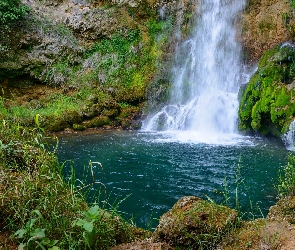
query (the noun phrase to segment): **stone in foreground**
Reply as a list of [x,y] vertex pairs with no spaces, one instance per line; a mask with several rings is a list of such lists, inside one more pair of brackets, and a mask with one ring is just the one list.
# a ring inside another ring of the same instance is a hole
[[237,212],[227,207],[218,205],[214,203],[200,199],[200,198],[192,196],[187,196],[182,198],[172,207],[173,208],[162,216],[161,217],[159,223],[152,237],[152,242],[166,242],[171,245],[178,246],[189,246],[194,249],[200,246],[206,246],[211,247],[219,243],[221,237],[231,225],[235,223],[237,216]]

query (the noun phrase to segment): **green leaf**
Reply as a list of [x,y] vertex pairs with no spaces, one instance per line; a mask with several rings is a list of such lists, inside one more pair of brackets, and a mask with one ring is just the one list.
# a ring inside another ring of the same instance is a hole
[[76,223],[77,226],[83,227],[86,231],[90,233],[91,232],[93,231],[93,222],[95,221],[88,221],[84,219],[79,219]]
[[93,230],[93,221],[89,222],[88,222],[83,225],[83,228],[88,232],[92,232]]
[[37,219],[30,219],[26,224],[26,228],[27,230],[32,228],[35,223]]
[[50,248],[47,249],[50,250],[60,250],[60,248],[56,246],[54,246]]
[[[45,225],[46,223],[46,221],[45,221],[43,216],[42,215],[39,210],[35,210],[32,212],[35,212],[39,217],[39,219],[40,217],[42,221]],[[36,137],[35,139],[37,139]]]
[[24,234],[28,233],[27,232],[27,230],[25,229],[21,229],[17,231],[14,233],[14,236],[17,236],[19,238],[23,238]]
[[46,238],[44,238],[41,242],[42,245],[45,246],[52,247],[58,243],[58,240],[53,240],[51,241],[50,239]]
[[99,206],[98,205],[94,205],[96,206],[91,207],[88,211],[83,213],[84,215],[91,219],[95,219],[99,216],[100,212],[99,210],[100,210]]
[[4,144],[3,143],[1,139],[0,141],[0,151],[3,151],[1,150],[8,148],[6,147],[9,147]]
[[19,247],[18,245],[18,250],[24,250],[27,245],[26,243],[20,243]]
[[51,246],[53,246],[57,244],[59,240],[54,240],[51,242]]
[[31,234],[30,232],[31,239],[40,239],[45,237],[45,229],[36,228]]

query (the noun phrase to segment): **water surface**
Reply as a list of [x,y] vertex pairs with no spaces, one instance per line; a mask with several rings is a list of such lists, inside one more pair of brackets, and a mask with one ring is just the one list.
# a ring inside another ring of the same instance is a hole
[[[136,225],[142,227],[147,227],[153,218],[158,218],[170,209],[177,200],[183,196],[192,195],[204,198],[208,197],[219,203],[224,202],[225,182],[231,198],[229,205],[235,208],[235,191],[237,186],[242,211],[251,217],[253,213],[258,216],[266,215],[269,207],[275,203],[277,194],[274,185],[277,180],[278,168],[286,163],[288,153],[280,140],[237,136],[226,140],[226,135],[219,141],[209,144],[188,139],[191,132],[182,133],[161,133],[116,131],[87,135],[73,135],[60,138],[60,146],[58,151],[59,161],[72,160],[77,173],[77,178],[83,179],[84,166],[88,166],[89,161],[100,162],[103,166],[103,172],[98,165],[94,163],[94,172],[95,180],[103,183],[106,187],[108,203],[118,202],[126,198],[119,206],[119,210],[125,213],[124,218],[133,218]],[[87,181],[91,184],[91,176],[88,171]],[[157,220],[152,220],[152,227],[157,226]],[[100,189],[102,185],[95,185],[95,189]],[[104,200],[104,194],[99,198]]]

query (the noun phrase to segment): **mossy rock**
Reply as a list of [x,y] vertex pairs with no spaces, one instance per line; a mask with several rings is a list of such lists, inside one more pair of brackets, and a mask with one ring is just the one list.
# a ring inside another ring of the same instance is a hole
[[123,119],[124,118],[126,118],[131,115],[134,111],[132,108],[126,107],[128,108],[122,108],[120,113],[119,117]]
[[82,131],[86,129],[86,127],[80,124],[73,124],[73,129],[77,131]]
[[274,206],[272,206],[269,210],[269,212],[267,216],[267,219],[272,220],[282,221],[286,221],[292,224],[295,224],[295,196],[289,196],[281,198]]
[[40,118],[40,127],[44,128],[46,132],[47,131],[56,132],[61,131],[70,126],[69,125],[65,120],[64,117],[59,115],[54,115],[54,114],[49,116],[43,117]]
[[82,118],[80,114],[76,111],[75,110],[71,110],[69,111],[64,111],[63,114],[65,121],[69,124],[77,124],[82,122]]
[[120,121],[121,123],[122,128],[125,129],[131,128],[131,122],[130,121],[126,119],[127,120],[122,120]]
[[259,61],[259,65],[257,70],[250,80],[241,100],[239,111],[239,126],[242,131],[252,130],[257,131],[265,135],[270,134],[277,136],[279,136],[287,131],[290,124],[293,120],[295,116],[295,93],[294,89],[295,85],[295,46],[288,43],[276,47],[271,50],[265,52]]
[[237,212],[227,207],[218,205],[193,196],[188,196],[182,198],[174,205],[170,211],[161,216],[160,221],[152,237],[153,242],[166,242],[169,244],[176,246],[197,248],[201,242],[203,247],[206,245],[212,247],[219,243],[221,239],[221,235],[225,233],[228,228],[236,223],[237,216]]
[[112,123],[110,119],[108,118],[110,117],[104,116],[99,116],[97,117],[96,117],[89,121],[84,122],[83,125],[84,125],[88,128],[99,127],[108,126],[112,125]]
[[118,113],[118,109],[104,109],[101,114],[104,116],[112,117],[116,117],[117,116],[119,112]]

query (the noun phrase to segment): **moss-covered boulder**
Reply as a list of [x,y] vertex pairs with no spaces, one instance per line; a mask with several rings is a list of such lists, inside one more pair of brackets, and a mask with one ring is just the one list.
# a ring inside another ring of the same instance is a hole
[[96,117],[88,121],[86,121],[82,124],[88,128],[99,127],[108,126],[112,125],[111,121],[110,121],[109,117],[105,116],[100,116]]
[[86,129],[86,127],[80,124],[73,124],[73,129],[77,131],[82,131]]
[[82,121],[81,113],[80,115],[77,111],[73,110],[68,110],[70,111],[64,111],[63,114],[65,121],[69,124],[74,124],[81,123]]
[[261,58],[256,72],[252,77],[243,95],[239,110],[239,129],[246,131],[254,130],[266,135],[271,134],[278,136],[287,131],[290,124],[294,119],[295,113],[295,93],[294,89],[295,85],[295,46],[289,43],[285,43],[265,52]]
[[45,116],[40,117],[40,127],[45,129],[45,131],[50,131],[55,132],[64,130],[65,128],[69,127],[69,125],[66,121],[63,116],[59,115],[52,114],[52,115]]
[[229,227],[235,223],[237,216],[237,212],[229,208],[212,203],[193,196],[187,196],[181,198],[172,208],[171,210],[166,213],[160,218],[160,222],[155,231],[152,238],[154,242],[166,242],[172,245],[177,246],[192,247],[193,249],[197,248],[201,243],[204,248],[205,245],[213,247],[215,245],[221,240],[221,236]]

